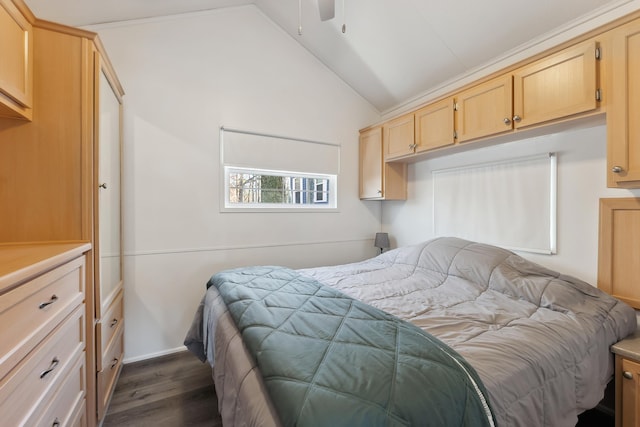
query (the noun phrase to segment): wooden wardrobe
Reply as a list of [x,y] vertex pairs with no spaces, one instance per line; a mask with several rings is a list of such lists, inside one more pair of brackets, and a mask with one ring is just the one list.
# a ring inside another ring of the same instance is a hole
[[[84,250],[86,279],[84,286],[84,344],[86,377],[84,381],[86,418],[77,425],[95,426],[102,421],[122,364],[123,348],[123,283],[121,176],[122,154],[122,102],[123,90],[98,36],[94,33],[41,20],[34,16],[22,0],[0,0],[0,15],[3,10],[18,11],[24,19],[16,32],[28,24],[29,36],[13,38],[28,45],[14,51],[30,53],[28,84],[30,100],[19,103],[25,114],[2,114],[17,108],[0,108],[0,235],[0,248],[6,259],[19,259],[25,248],[54,247],[61,244],[77,244]],[[17,369],[23,361],[17,360],[15,366],[2,366],[8,370]],[[14,277],[13,272],[0,270],[7,278]],[[6,290],[17,289],[23,284],[17,282]],[[0,289],[0,312],[2,307],[4,289]],[[34,392],[33,405],[38,406],[38,395]],[[2,93],[3,76],[0,74],[0,93]],[[0,391],[6,378],[0,377]],[[0,400],[0,412],[7,410]]]

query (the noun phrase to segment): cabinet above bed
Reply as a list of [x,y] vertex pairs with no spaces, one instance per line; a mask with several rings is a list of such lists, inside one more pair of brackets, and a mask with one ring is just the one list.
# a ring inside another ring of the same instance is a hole
[[640,57],[640,10],[544,52],[473,82],[402,115],[382,123],[384,144],[386,144],[385,163],[407,163],[483,146],[480,142],[505,142],[549,132],[556,132],[590,117],[606,113],[608,155],[608,187],[640,188],[640,124],[630,118],[640,114],[640,69],[636,58]]

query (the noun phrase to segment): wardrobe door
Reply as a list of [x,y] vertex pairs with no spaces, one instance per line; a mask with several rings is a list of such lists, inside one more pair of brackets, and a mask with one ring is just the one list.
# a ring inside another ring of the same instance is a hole
[[97,233],[98,237],[98,257],[96,261],[98,288],[96,304],[96,316],[98,320],[114,301],[122,284],[122,243],[121,200],[121,99],[113,89],[103,70],[101,70],[99,76],[97,127],[98,137],[97,161],[98,207]]

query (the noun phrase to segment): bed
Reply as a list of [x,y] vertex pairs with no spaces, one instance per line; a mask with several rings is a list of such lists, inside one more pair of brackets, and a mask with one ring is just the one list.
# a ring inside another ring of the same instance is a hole
[[[422,425],[575,426],[578,414],[597,405],[613,375],[613,359],[608,347],[636,330],[635,310],[585,282],[541,267],[505,249],[455,238],[438,238],[416,245],[399,248],[359,263],[298,270],[267,266],[231,270],[213,275],[184,343],[194,354],[212,364],[219,409],[225,426]],[[392,360],[387,367],[377,364],[388,355]]]

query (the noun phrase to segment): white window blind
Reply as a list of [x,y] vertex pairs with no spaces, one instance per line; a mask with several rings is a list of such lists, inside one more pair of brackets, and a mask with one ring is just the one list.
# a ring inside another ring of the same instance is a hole
[[454,236],[466,239],[495,245],[515,250],[552,254],[556,252],[556,156],[552,153],[546,153],[541,155],[512,159],[505,161],[433,171],[433,224],[435,236]]
[[266,170],[283,171],[338,175],[340,170],[340,145],[331,143],[265,134],[226,128],[222,127],[220,132],[222,165]]

